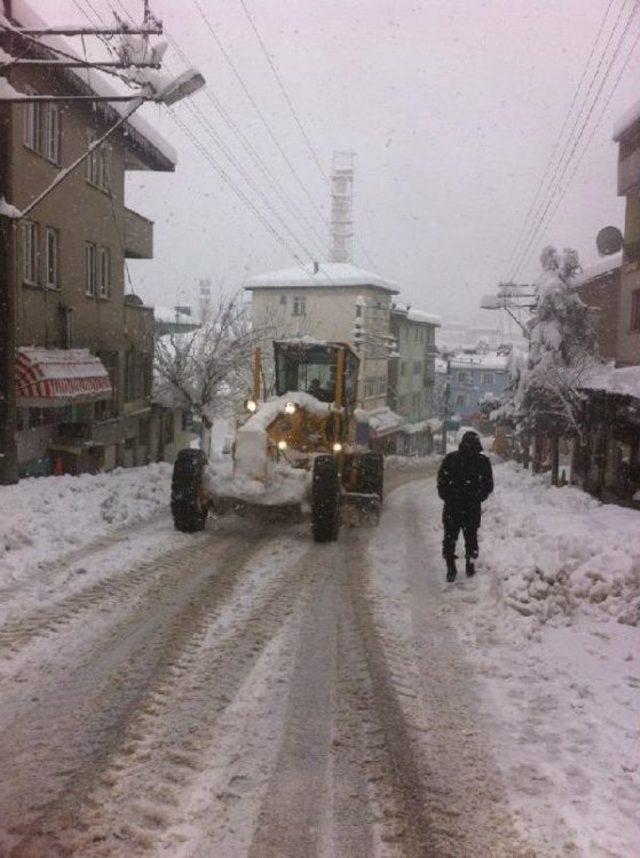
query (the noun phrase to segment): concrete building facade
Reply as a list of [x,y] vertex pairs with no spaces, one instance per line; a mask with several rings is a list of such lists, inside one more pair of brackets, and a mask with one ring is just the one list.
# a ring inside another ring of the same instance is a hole
[[434,417],[435,375],[435,335],[440,323],[437,317],[409,307],[405,308],[395,304],[391,312],[391,332],[397,344],[398,358],[389,362],[389,392],[388,403],[391,409],[402,416],[410,425]]
[[[22,474],[81,469],[86,452],[91,449],[94,467],[126,466],[148,462],[152,451],[151,393],[154,328],[153,312],[135,296],[125,294],[125,259],[153,257],[153,223],[125,206],[125,175],[132,170],[174,171],[175,153],[143,121],[133,117],[22,219],[3,218],[4,245],[2,279],[6,306],[12,306],[16,350],[35,347],[43,351],[43,367],[54,352],[80,350],[97,357],[109,378],[101,390],[83,391],[77,381],[67,385],[67,395],[53,394],[42,379],[40,403],[20,396],[20,378],[14,416],[19,467]],[[21,212],[50,185],[58,173],[84,154],[91,142],[115,124],[121,113],[106,102],[64,102],[5,104],[0,107],[0,197]],[[92,94],[85,71],[13,65],[3,74],[18,93],[63,96]],[[5,31],[0,37],[0,45],[8,54],[50,59],[50,51]]]

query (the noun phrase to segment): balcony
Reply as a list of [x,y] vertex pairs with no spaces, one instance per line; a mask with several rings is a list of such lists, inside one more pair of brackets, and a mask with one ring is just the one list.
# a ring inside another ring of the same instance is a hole
[[149,259],[153,258],[153,222],[145,218],[139,214],[125,207],[124,249],[126,258],[143,259]]
[[618,163],[618,196],[629,195],[634,189],[640,188],[640,146],[638,146],[628,155],[624,158],[621,158]]

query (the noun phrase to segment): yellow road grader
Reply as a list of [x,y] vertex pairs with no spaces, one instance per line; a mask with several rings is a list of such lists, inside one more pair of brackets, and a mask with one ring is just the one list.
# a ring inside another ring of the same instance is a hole
[[383,495],[383,454],[369,450],[367,424],[356,420],[358,357],[346,343],[324,342],[304,338],[299,340],[274,341],[275,397],[261,400],[262,370],[259,349],[255,354],[252,398],[246,402],[246,419],[236,431],[231,455],[208,461],[202,450],[184,449],[178,455],[173,469],[171,506],[175,527],[182,532],[195,532],[204,528],[209,509],[219,514],[229,510],[243,511],[248,508],[297,509],[309,502],[313,537],[317,543],[337,540],[345,505],[378,514]]

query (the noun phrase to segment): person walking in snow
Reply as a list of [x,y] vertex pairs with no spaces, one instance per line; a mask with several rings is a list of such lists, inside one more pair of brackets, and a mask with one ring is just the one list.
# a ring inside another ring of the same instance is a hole
[[445,455],[438,472],[437,485],[439,497],[444,501],[443,516],[444,535],[443,544],[443,556],[447,565],[446,581],[453,582],[457,575],[455,548],[460,531],[462,530],[465,542],[466,572],[468,578],[475,574],[474,560],[478,555],[478,543],[477,534],[481,521],[481,503],[493,492],[493,478],[491,462],[482,452],[482,446],[479,435],[474,431],[466,431],[461,439],[458,450]]

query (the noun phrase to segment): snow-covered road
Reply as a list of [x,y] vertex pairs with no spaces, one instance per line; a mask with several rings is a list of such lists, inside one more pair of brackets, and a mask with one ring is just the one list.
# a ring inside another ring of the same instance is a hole
[[[496,611],[485,612],[492,570],[483,567],[476,579],[445,587],[439,554],[439,508],[431,476],[406,472],[392,474],[380,528],[344,529],[336,545],[313,545],[307,522],[270,524],[232,517],[209,521],[206,531],[193,537],[176,533],[162,510],[146,522],[136,520],[40,567],[30,581],[13,574],[4,594],[0,640],[0,856],[240,856],[527,856],[632,854],[637,770],[630,757],[635,664],[630,660],[598,679],[601,666],[582,658],[549,665],[549,637],[527,625],[528,647],[517,643],[510,625],[502,636]],[[606,715],[615,727],[597,732],[588,699],[604,692],[606,682],[613,699]],[[617,624],[627,651],[632,654],[632,627]],[[609,622],[588,638],[594,647],[611,628]],[[597,768],[613,753],[617,757],[598,781]],[[491,557],[493,533],[487,531],[485,548]],[[620,653],[616,636],[612,664]]]

